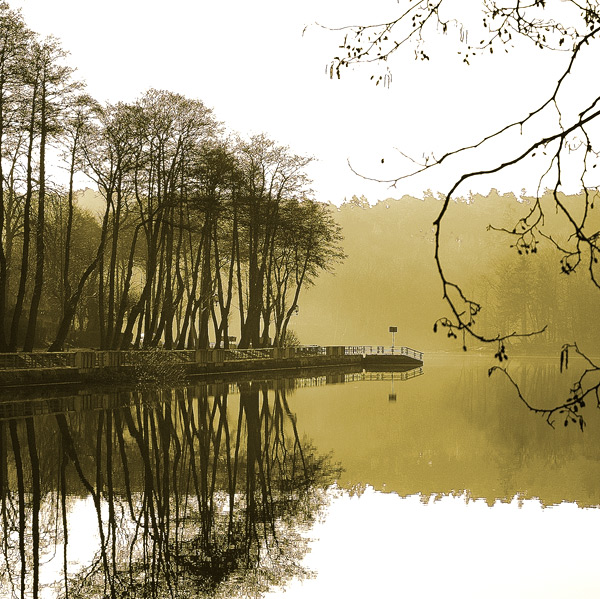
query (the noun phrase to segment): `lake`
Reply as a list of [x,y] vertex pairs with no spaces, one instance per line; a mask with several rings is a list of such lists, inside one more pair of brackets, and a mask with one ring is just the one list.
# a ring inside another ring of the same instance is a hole
[[[511,384],[499,373],[488,377],[488,357],[427,355],[423,369],[407,372],[312,371],[297,378],[193,383],[186,387],[125,390],[50,390],[28,397],[5,394],[0,408],[1,596],[78,597],[415,597],[599,597],[594,541],[600,528],[600,453],[597,440],[600,423],[596,407],[586,407],[586,430],[558,422],[554,429],[520,402]],[[511,358],[508,369],[532,404],[542,406],[567,395],[578,365],[560,375],[557,360]]]

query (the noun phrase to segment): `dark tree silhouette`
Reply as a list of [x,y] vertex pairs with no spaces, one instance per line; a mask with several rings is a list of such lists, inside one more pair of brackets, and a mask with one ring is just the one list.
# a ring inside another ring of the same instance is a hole
[[[0,419],[0,500],[2,537],[0,579],[3,589],[11,587],[13,596],[36,597],[46,591],[41,569],[62,541],[63,572],[53,582],[55,597],[181,597],[258,596],[296,576],[308,575],[301,562],[307,550],[307,541],[300,532],[313,524],[329,500],[326,491],[339,474],[339,468],[300,436],[284,390],[268,388],[266,383],[242,383],[239,397],[229,398],[227,385],[219,384],[210,395],[207,384],[186,388],[113,393],[112,406],[73,414],[59,412],[52,416]],[[90,542],[95,544],[94,556],[74,568],[70,562],[78,549],[69,543],[69,533],[77,524],[68,506],[82,497],[91,498]],[[14,471],[16,490],[11,490],[6,476]]]
[[[273,266],[276,247],[297,226],[285,211],[297,203],[309,213],[314,202],[305,169],[312,159],[297,155],[263,135],[232,141],[203,102],[164,90],[150,89],[133,102],[102,106],[81,91],[58,40],[41,38],[27,28],[19,12],[0,1],[0,351],[31,351],[42,346],[59,352],[69,345],[94,345],[106,349],[139,347],[202,348],[227,346],[231,333],[238,333],[241,345],[264,345],[283,326],[272,301]],[[75,188],[75,174],[85,174],[96,186],[105,203],[100,215],[92,207],[86,216]],[[318,270],[328,270],[339,254],[333,246],[329,261],[314,258],[302,280],[306,285]],[[52,180],[57,148],[69,180],[63,189]],[[321,256],[335,229],[322,210],[322,224],[334,228],[320,238],[326,246],[315,248],[315,255]],[[85,243],[81,244],[81,224],[88,216],[96,222]],[[231,330],[236,302],[239,308],[239,330]]]

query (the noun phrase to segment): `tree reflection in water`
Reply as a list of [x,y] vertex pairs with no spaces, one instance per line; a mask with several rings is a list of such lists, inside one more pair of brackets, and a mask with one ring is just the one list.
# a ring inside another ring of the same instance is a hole
[[[2,543],[0,573],[1,595],[38,598],[45,585],[53,585],[52,594],[64,597],[121,597],[256,596],[295,577],[311,576],[300,564],[307,550],[307,539],[302,535],[326,506],[326,490],[340,472],[327,456],[319,456],[307,441],[301,440],[283,388],[268,389],[265,383],[242,383],[239,395],[229,395],[227,385],[220,385],[210,396],[206,387],[118,394],[118,406],[92,411],[0,420],[0,480]],[[83,558],[87,549],[68,541],[80,526],[88,527],[88,544],[96,543],[92,559]],[[93,520],[70,517],[80,504],[92,505]],[[44,568],[51,570],[53,582],[39,581]]]

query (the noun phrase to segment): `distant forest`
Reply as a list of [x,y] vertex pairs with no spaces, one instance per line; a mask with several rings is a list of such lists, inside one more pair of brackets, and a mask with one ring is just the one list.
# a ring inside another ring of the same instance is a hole
[[[149,347],[186,348],[227,347],[231,340],[241,347],[286,344],[289,320],[295,312],[301,290],[342,258],[340,230],[326,206],[313,199],[305,170],[312,158],[297,155],[260,134],[247,139],[228,133],[203,103],[168,91],[150,90],[132,103],[100,104],[83,92],[84,85],[77,80],[57,39],[43,39],[28,29],[19,12],[0,2],[0,351],[30,350],[39,347],[57,351],[69,346],[90,346],[108,349]],[[96,184],[103,201],[99,217],[79,206],[74,181],[81,172]],[[67,175],[68,184],[61,186],[55,182],[57,164]]]
[[[350,198],[338,209],[332,208],[335,220],[343,228],[346,259],[333,276],[322,277],[317,286],[311,288],[300,303],[299,316],[291,324],[301,340],[324,344],[365,344],[392,345],[388,326],[397,326],[396,343],[428,351],[462,351],[462,339],[448,339],[444,329],[433,334],[433,322],[448,314],[434,260],[433,224],[441,202],[428,191],[424,200],[406,196],[400,199],[389,199],[370,206],[366,198]],[[483,306],[477,322],[487,334],[533,331],[547,326],[545,333],[525,338],[514,338],[507,342],[507,352],[556,353],[563,343],[575,341],[590,354],[600,351],[599,295],[585,268],[566,274],[563,269],[562,256],[549,241],[541,239],[531,248],[514,247],[514,237],[494,229],[511,228],[530,209],[530,200],[492,191],[488,196],[474,195],[453,202],[445,223],[442,251],[449,275]],[[479,349],[479,344],[467,337],[466,344],[469,351]],[[567,205],[576,204],[576,197],[563,197]],[[547,223],[560,232],[561,222]]]
[[[74,346],[110,349],[152,347],[183,348],[279,346],[294,343],[390,345],[389,326],[398,326],[397,343],[425,350],[460,350],[463,342],[433,334],[433,323],[448,313],[435,264],[432,226],[440,201],[429,191],[423,200],[407,197],[370,206],[366,198],[353,198],[338,208],[315,200],[305,171],[312,158],[297,155],[261,134],[246,138],[229,133],[202,102],[163,90],[149,90],[132,103],[100,104],[88,95],[67,62],[67,55],[55,38],[42,39],[27,28],[19,12],[0,1],[0,351],[47,349],[55,351]],[[542,237],[530,246],[511,247],[511,236],[488,227],[509,228],[526,212],[529,200],[494,193],[455,201],[444,220],[442,251],[448,275],[483,306],[477,321],[490,335],[548,328],[540,336],[510,339],[511,349],[554,351],[561,343],[575,341],[588,352],[598,350],[597,294],[583,269],[574,270]],[[84,173],[98,190],[95,212],[87,209],[75,182]],[[66,176],[64,186],[56,183],[57,165]],[[318,285],[312,285],[321,273],[335,270],[336,276],[320,276]],[[466,340],[467,349],[477,349],[471,338]]]

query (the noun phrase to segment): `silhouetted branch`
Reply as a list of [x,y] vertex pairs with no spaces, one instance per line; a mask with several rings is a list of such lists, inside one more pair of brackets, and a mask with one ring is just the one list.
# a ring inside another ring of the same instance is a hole
[[[401,181],[439,166],[450,159],[487,146],[515,128],[522,134],[524,127],[552,107],[558,120],[558,130],[542,136],[528,143],[527,147],[489,167],[465,172],[456,180],[443,199],[443,204],[434,223],[436,265],[442,285],[443,297],[450,307],[451,317],[440,318],[433,328],[445,327],[450,338],[468,335],[482,342],[498,342],[497,358],[505,357],[504,341],[513,337],[525,337],[538,334],[545,330],[483,334],[474,326],[482,305],[466,295],[460,283],[452,280],[447,276],[442,254],[442,224],[459,187],[468,181],[487,175],[497,174],[534,156],[539,152],[548,156],[547,166],[541,173],[537,196],[527,215],[520,219],[512,229],[489,227],[516,237],[514,246],[519,254],[536,253],[539,239],[544,236],[563,254],[560,261],[562,272],[567,275],[575,271],[583,261],[585,251],[589,256],[587,263],[592,281],[598,286],[600,276],[596,271],[599,231],[587,231],[586,223],[594,201],[585,177],[592,159],[598,156],[591,143],[588,128],[600,115],[598,108],[600,97],[593,98],[567,125],[561,109],[561,94],[572,85],[572,75],[584,48],[592,42],[600,31],[600,13],[595,2],[565,2],[562,8],[549,9],[543,1],[537,0],[524,4],[520,2],[505,5],[492,1],[481,2],[483,24],[466,24],[452,17],[453,5],[442,0],[438,2],[412,2],[398,17],[382,23],[344,27],[336,30],[344,32],[343,53],[333,59],[330,66],[330,76],[341,76],[342,67],[374,62],[387,63],[388,59],[410,41],[416,41],[416,55],[423,60],[430,60],[423,47],[437,33],[447,34],[451,23],[458,31],[465,63],[469,64],[470,57],[488,50],[492,53],[495,45],[513,47],[513,36],[523,38],[540,48],[569,53],[569,59],[548,96],[520,119],[512,121],[472,143],[448,151],[439,158],[429,157],[418,168],[388,179],[366,176],[349,166],[357,174],[367,179],[395,186]],[[583,215],[564,203],[559,192],[562,186],[563,154],[583,150],[581,180],[584,191]],[[544,230],[545,216],[541,200],[542,184],[550,174],[556,175],[551,193],[554,207],[563,215],[572,233],[566,246]],[[477,32],[478,45],[468,41],[469,32]],[[571,141],[574,135],[582,135],[584,142]],[[570,20],[562,24],[561,16]]]
[[562,403],[550,408],[539,408],[532,405],[524,396],[519,385],[508,372],[506,368],[495,366],[489,369],[488,373],[490,377],[494,372],[501,372],[513,386],[519,398],[528,409],[534,413],[543,415],[550,426],[554,427],[556,419],[560,418],[566,427],[571,423],[576,423],[583,432],[586,423],[581,410],[587,406],[586,400],[590,397],[595,400],[596,407],[600,408],[600,366],[596,365],[589,357],[579,350],[577,344],[565,344],[561,350],[560,361],[560,371],[568,369],[569,352],[573,351],[578,356],[584,359],[588,366],[571,388],[568,398]]

